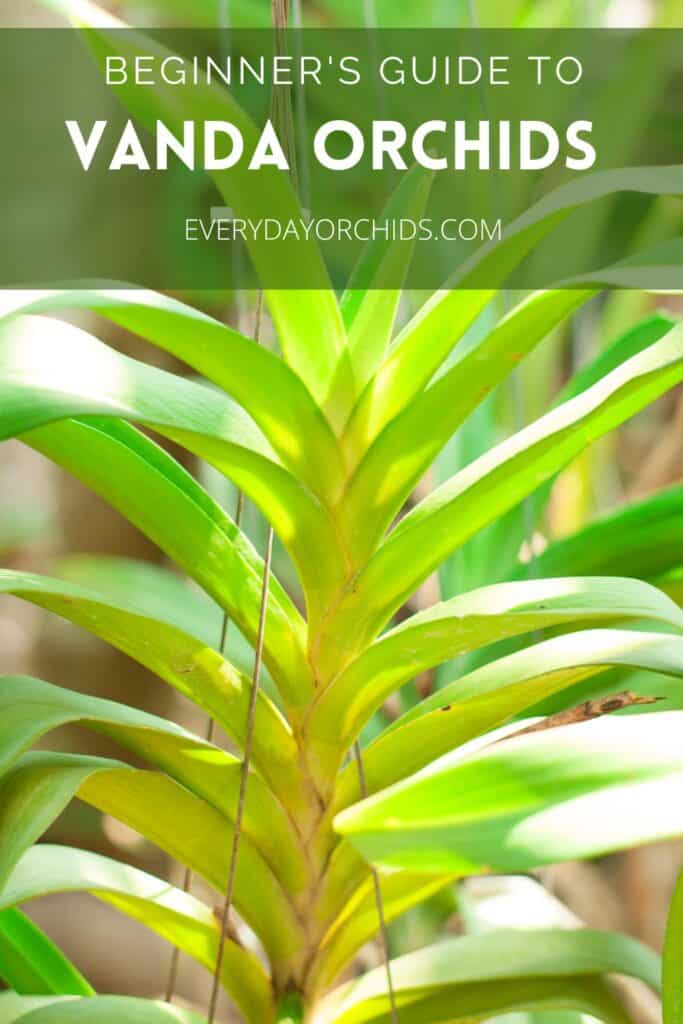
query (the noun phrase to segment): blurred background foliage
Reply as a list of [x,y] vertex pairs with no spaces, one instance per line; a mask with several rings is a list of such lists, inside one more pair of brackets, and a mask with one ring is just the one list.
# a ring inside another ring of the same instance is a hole
[[[543,572],[543,552],[551,544],[628,502],[683,484],[683,392],[679,387],[585,453],[556,479],[540,519],[531,500],[473,539],[412,600],[410,610],[488,582]],[[100,570],[111,579],[133,579],[149,601],[172,586],[179,618],[216,643],[220,629],[219,611],[180,578],[170,582],[154,546],[99,499],[31,451],[14,442],[0,445],[0,554],[4,565],[81,579]],[[497,390],[458,431],[424,483],[432,486],[550,407],[574,374],[602,355],[629,325],[658,310],[676,318],[683,313],[681,300],[615,291],[592,301],[525,359],[512,383]],[[683,27],[683,0],[314,0],[293,11],[302,23],[319,26],[456,27],[477,24],[482,27]],[[124,655],[31,605],[4,598],[0,604],[0,673],[26,673],[154,711],[201,730],[188,705]],[[546,920],[568,913],[594,927],[624,930],[661,949],[668,903],[683,853],[681,844],[668,842],[589,864],[572,864],[542,871],[540,880],[556,899]],[[164,989],[170,950],[131,921],[86,896],[48,898],[31,906],[31,913],[100,990],[154,996]],[[482,930],[497,924],[526,924],[537,904],[531,880],[469,882],[459,901],[445,893],[392,925],[391,945],[401,952],[427,942],[440,928]],[[103,5],[137,25],[267,26],[271,23],[268,0],[131,0]],[[130,830],[82,805],[74,805],[51,831],[48,839],[107,853],[161,875],[168,869],[160,853]],[[622,226],[652,245],[672,229],[681,234],[681,203],[660,199],[634,210],[634,222]],[[680,100],[650,89],[645,105],[636,87],[633,105],[620,94],[607,97],[624,129],[624,151],[635,134],[637,120]],[[0,10],[0,27],[35,27],[54,23],[36,3],[5,1]],[[465,666],[452,664],[418,678],[401,696],[406,705],[452,678]],[[111,327],[106,341],[133,355],[179,371],[180,366]],[[254,315],[252,295],[220,299],[220,315],[246,329]],[[207,979],[184,958],[179,990],[189,1002],[205,1001]],[[191,467],[232,513],[237,499],[218,475],[202,464]],[[259,547],[263,547],[266,526],[252,508],[245,509],[245,528]],[[109,753],[103,740],[82,733],[77,748],[85,753]],[[473,339],[506,309],[503,298],[472,327]],[[283,551],[276,552],[278,577],[294,586]],[[69,748],[74,736],[65,729],[49,746]],[[378,951],[371,945],[362,954],[364,967],[377,962]],[[70,554],[103,556],[99,568]],[[645,1021],[652,1008],[640,1003],[639,1014]],[[381,714],[392,718],[398,708],[389,704]],[[680,543],[680,528],[671,533],[671,544]],[[231,657],[240,662],[240,649],[233,647]]]

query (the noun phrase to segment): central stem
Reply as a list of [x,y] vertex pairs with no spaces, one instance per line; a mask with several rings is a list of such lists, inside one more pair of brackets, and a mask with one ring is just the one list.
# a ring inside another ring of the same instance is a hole
[[304,1017],[304,1005],[302,997],[297,993],[289,993],[282,998],[278,1004],[276,1012],[275,1024],[302,1024]]

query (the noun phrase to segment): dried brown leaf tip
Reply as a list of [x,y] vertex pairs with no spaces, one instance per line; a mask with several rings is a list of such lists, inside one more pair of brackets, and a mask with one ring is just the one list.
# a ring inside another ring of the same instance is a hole
[[653,704],[666,698],[636,694],[631,691],[622,692],[593,700],[588,700],[577,706],[557,713],[505,737],[505,739],[515,738],[519,736],[555,728],[584,722],[634,706]]

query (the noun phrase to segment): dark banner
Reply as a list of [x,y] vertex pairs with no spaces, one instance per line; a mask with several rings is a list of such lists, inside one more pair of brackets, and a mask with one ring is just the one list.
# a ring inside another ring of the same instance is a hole
[[93,279],[161,289],[316,288],[331,280],[335,287],[434,289],[447,282],[460,287],[582,287],[594,283],[663,288],[680,287],[680,196],[683,192],[683,31],[542,30],[304,31],[275,38],[270,31],[198,32],[75,31],[65,30],[7,30],[0,33],[2,156],[0,287],[76,286]]

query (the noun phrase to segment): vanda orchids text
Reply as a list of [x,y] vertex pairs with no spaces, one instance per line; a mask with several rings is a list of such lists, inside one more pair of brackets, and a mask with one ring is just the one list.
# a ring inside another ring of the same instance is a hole
[[[351,120],[335,119],[318,126],[311,139],[313,158],[325,169],[342,172],[362,164],[378,172],[387,169],[407,170],[414,162],[432,171],[542,170],[560,162],[570,170],[581,171],[593,168],[598,154],[590,139],[594,125],[588,120],[574,120],[561,130],[542,120],[499,121],[427,120],[410,130],[398,120],[373,120],[365,131]],[[143,171],[168,169],[171,161],[179,161],[191,170],[222,171],[243,163],[251,170],[273,167],[285,171],[291,169],[287,153],[270,119],[261,129],[245,128],[228,121],[185,121],[174,130],[157,120],[151,143],[145,133],[141,133],[130,119],[122,129],[111,126],[107,120],[98,120],[84,128],[77,120],[67,120],[64,125],[83,170],[89,170],[99,158],[111,172],[130,167]]]

